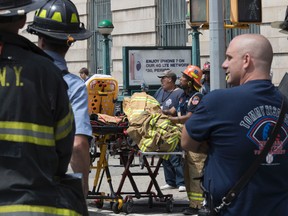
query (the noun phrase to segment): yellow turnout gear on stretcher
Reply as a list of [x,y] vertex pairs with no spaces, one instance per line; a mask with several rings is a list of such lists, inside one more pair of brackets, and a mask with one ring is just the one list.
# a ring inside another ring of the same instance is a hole
[[[170,121],[166,115],[161,114],[160,105],[156,99],[149,95],[144,92],[139,93],[134,93],[130,99],[126,99],[123,106],[124,111],[127,116],[129,120],[129,127],[127,130],[129,137],[138,145],[139,149],[143,152],[173,152],[179,143],[181,138],[181,131],[179,127]],[[162,159],[168,159],[170,155],[165,155]]]

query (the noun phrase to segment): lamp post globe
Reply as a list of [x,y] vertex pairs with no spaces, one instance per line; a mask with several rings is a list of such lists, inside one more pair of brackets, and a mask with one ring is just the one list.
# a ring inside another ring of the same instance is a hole
[[101,35],[103,35],[104,39],[103,40],[103,73],[107,75],[110,75],[110,63],[109,46],[109,41],[110,39],[108,37],[111,33],[113,31],[114,27],[111,21],[109,20],[103,20],[99,22],[98,26],[98,30]]
[[111,21],[109,20],[104,20],[100,21],[98,25],[98,29],[100,33],[100,34],[105,35],[110,35],[114,28],[114,27]]

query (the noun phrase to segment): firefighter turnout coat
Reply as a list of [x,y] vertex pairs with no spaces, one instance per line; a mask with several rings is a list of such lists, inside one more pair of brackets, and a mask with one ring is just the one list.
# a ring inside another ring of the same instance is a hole
[[13,34],[0,32],[0,99],[1,103],[0,110],[0,171],[1,175],[0,188],[0,214],[15,215],[81,215],[81,207],[73,192],[58,181],[66,172],[71,157],[74,134],[74,125],[73,116],[67,94],[67,87],[58,69],[38,47],[23,37]]

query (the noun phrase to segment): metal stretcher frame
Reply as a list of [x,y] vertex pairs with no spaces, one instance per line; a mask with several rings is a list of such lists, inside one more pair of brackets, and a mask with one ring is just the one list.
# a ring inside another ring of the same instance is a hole
[[[122,197],[116,195],[113,188],[109,166],[108,167],[107,148],[109,144],[110,133],[104,130],[98,130],[99,128],[95,129],[92,124],[93,134],[97,142],[97,146],[101,152],[95,155],[98,159],[95,167],[92,160],[91,164],[90,169],[96,169],[96,173],[94,179],[93,186],[92,190],[88,193],[87,199],[95,199],[95,203],[97,208],[102,208],[105,200],[110,200],[111,203],[114,203],[112,209],[114,205],[115,212],[122,208],[123,202]],[[91,77],[86,83],[87,90],[88,94],[88,109],[89,115],[100,113],[110,115],[114,115],[115,103],[117,101],[118,93],[118,81],[111,77],[100,77]],[[107,182],[109,186],[110,190],[109,196],[104,192],[100,192],[100,189],[104,175],[106,173]]]
[[[125,155],[120,153],[120,159],[124,165],[125,169],[124,170],[117,191],[116,189],[116,194],[121,196],[126,195],[124,199],[124,206],[123,211],[127,213],[131,213],[133,206],[133,199],[134,197],[138,199],[145,197],[149,198],[148,199],[148,204],[149,208],[153,208],[153,198],[155,201],[166,202],[166,211],[170,214],[173,210],[173,194],[168,194],[164,195],[161,190],[159,186],[156,178],[161,165],[163,160],[161,156],[168,155],[182,155],[184,158],[184,152],[143,152],[137,148],[135,148],[129,151],[128,157],[125,157]],[[139,191],[136,183],[133,177],[136,176],[150,176],[150,182],[148,186],[146,191]],[[146,172],[131,172],[130,168],[135,156],[139,156],[142,162],[141,166],[142,170],[145,166]],[[125,181],[128,178],[134,191],[135,192],[123,192],[122,189]],[[148,161],[146,156],[155,156],[159,158],[157,163],[153,170]],[[152,191],[153,185],[156,191]]]

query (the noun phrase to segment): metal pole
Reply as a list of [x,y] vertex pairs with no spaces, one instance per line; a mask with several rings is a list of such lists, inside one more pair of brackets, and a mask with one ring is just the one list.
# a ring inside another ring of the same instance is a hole
[[209,19],[210,41],[210,59],[211,67],[210,71],[211,83],[211,90],[219,89],[226,87],[225,78],[225,73],[221,66],[225,58],[225,37],[223,11],[223,0],[209,0]]
[[201,67],[200,64],[200,49],[199,36],[200,32],[198,30],[198,26],[193,26],[192,29],[192,34],[191,32],[192,36],[192,64],[197,66],[200,67]]
[[102,35],[104,36],[103,43],[104,41],[103,45],[104,43],[103,52],[103,74],[110,75],[110,63],[109,46],[109,40],[108,35]]

